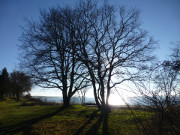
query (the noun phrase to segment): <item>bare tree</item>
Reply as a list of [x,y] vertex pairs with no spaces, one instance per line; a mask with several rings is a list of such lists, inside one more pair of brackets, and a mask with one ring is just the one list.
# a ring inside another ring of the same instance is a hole
[[81,89],[83,90],[78,91],[78,95],[79,99],[81,102],[81,104],[85,104],[86,98],[86,94],[88,91],[87,87],[86,89]]
[[[149,110],[153,111],[155,115],[153,118],[156,119],[152,121],[155,123],[150,123],[152,128],[154,129],[154,134],[178,134],[180,133],[178,129],[179,125],[180,122],[178,117],[177,117],[179,114],[178,107],[180,104],[180,99],[179,101],[180,95],[180,60],[180,44],[176,44],[174,48],[172,49],[172,53],[169,60],[163,61],[165,62],[160,62],[158,63],[156,68],[152,70],[151,71],[148,78],[150,78],[142,82],[137,84],[136,85],[139,91],[141,96],[143,99],[140,104],[142,105],[146,105],[149,109]],[[152,66],[155,67],[155,65]]]
[[62,90],[64,104],[69,104],[70,99],[76,91],[86,87],[88,85],[88,81],[91,81],[93,88],[95,100],[97,105],[100,110],[109,110],[109,105],[108,101],[111,92],[115,86],[120,84],[125,81],[130,80],[140,74],[145,67],[144,64],[153,59],[151,52],[155,43],[151,38],[147,36],[147,32],[140,28],[139,15],[139,11],[135,9],[131,9],[127,10],[122,7],[120,9],[116,10],[114,6],[109,5],[106,3],[102,5],[98,5],[98,3],[89,0],[85,2],[81,1],[73,9],[63,8],[51,9],[48,13],[44,11],[41,14],[41,18],[39,23],[35,22],[29,22],[29,29],[25,31],[22,39],[24,44],[21,46],[24,50],[24,54],[25,65],[31,73],[37,83],[46,88],[58,88]]
[[75,94],[75,92],[86,87],[88,85],[88,81],[84,80],[86,79],[88,74],[87,73],[81,62],[77,61],[75,54],[77,47],[75,46],[73,34],[74,32],[74,26],[70,23],[74,21],[74,11],[68,8],[62,8],[58,7],[56,8],[52,8],[48,11],[42,10],[41,13],[40,20],[35,22],[31,21],[28,21],[28,25],[21,37],[22,44],[20,47],[22,51],[21,59],[21,63],[22,67],[26,70],[33,79],[34,77],[34,82],[38,85],[45,88],[57,88],[62,91],[64,106],[65,107],[69,106],[71,97]]
[[93,88],[94,93],[94,97],[97,105],[100,110],[109,110],[109,105],[108,101],[112,90],[118,85],[125,81],[137,78],[141,74],[145,68],[145,63],[155,58],[151,54],[155,43],[152,38],[148,37],[146,32],[140,28],[139,15],[139,11],[135,9],[131,9],[127,10],[122,7],[116,10],[114,6],[109,5],[106,3],[100,6],[96,3],[91,1],[86,2],[81,2],[78,8],[76,13],[79,18],[73,23],[76,29],[74,36],[79,50],[76,54],[79,60],[85,65],[88,70]]

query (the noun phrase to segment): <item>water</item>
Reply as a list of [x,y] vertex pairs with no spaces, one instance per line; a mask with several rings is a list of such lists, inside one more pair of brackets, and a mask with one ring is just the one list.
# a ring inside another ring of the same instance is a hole
[[[131,105],[152,105],[154,104],[145,98],[143,97],[129,97],[128,100],[129,100],[128,104]],[[44,102],[50,102],[61,103],[63,102],[63,98],[62,97],[58,97],[44,96],[33,96],[33,98],[36,98],[42,100]],[[71,99],[71,103],[76,103],[81,104],[81,100],[77,97],[72,97]],[[85,103],[93,103],[94,105],[95,101],[94,98],[88,97],[85,98]],[[180,105],[180,97],[177,98],[178,105]],[[124,104],[117,104],[120,105],[126,105]],[[110,104],[113,105],[118,105],[116,104]]]
[[[63,102],[63,98],[61,97],[57,97],[43,96],[33,96],[33,98],[39,99],[43,101],[44,102],[49,102],[62,103]],[[80,105],[81,102],[79,98],[77,97],[72,97],[71,99],[71,103],[79,103]],[[86,97],[85,99],[85,103],[95,103],[95,102],[94,98]]]
[[[58,97],[46,96],[33,96],[33,98],[39,99],[43,101],[43,102],[47,102],[62,103],[63,102],[63,98],[62,97]],[[80,104],[81,102],[81,100],[77,97],[72,97],[71,99],[71,103],[76,103]],[[95,103],[95,102],[94,98],[88,97],[85,98],[85,103]],[[135,98],[130,98],[130,102],[127,102],[131,105],[134,105],[138,103],[134,101],[137,101],[132,99],[137,99]],[[117,104],[109,103],[112,105],[125,105],[125,103]]]

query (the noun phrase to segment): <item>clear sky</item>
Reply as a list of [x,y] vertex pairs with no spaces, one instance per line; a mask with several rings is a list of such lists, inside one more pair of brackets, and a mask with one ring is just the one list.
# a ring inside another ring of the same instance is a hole
[[[67,6],[65,5],[72,6],[76,0],[0,0],[0,70],[5,67],[7,68],[8,72],[11,72],[18,67],[18,49],[17,45],[20,44],[19,39],[21,35],[22,30],[21,30],[20,26],[25,26],[25,22],[24,19],[26,18],[30,19],[37,20],[39,16],[39,9],[47,9],[58,4],[61,6]],[[135,7],[141,10],[141,14],[142,28],[146,29],[149,33],[149,35],[153,36],[155,40],[157,40],[159,44],[159,49],[155,52],[158,57],[162,60],[166,58],[166,56],[170,54],[171,42],[175,42],[180,40],[180,0],[109,0],[109,4],[110,3],[117,5],[124,5],[128,7]]]

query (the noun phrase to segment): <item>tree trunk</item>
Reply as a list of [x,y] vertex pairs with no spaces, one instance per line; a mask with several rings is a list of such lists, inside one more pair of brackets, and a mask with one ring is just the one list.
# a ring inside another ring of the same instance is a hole
[[[98,100],[97,93],[96,93],[96,88],[95,87],[93,88],[94,89],[94,98],[95,98],[95,101],[98,108],[98,109],[101,109],[101,106]],[[94,85],[93,85],[94,86]]]
[[103,105],[102,105],[100,110],[102,113],[109,114],[111,111],[110,107],[108,106],[110,105],[105,104]]
[[94,97],[96,104],[99,110],[101,107],[101,106],[98,100],[97,94],[96,91],[97,93],[96,87],[95,78],[93,73],[89,67],[90,66],[87,66],[92,80],[91,79],[93,87]]
[[164,113],[164,109],[165,108],[161,107],[161,110],[159,118],[160,119],[159,124],[159,133],[157,134],[161,135],[162,133],[163,125]]
[[68,77],[64,77],[65,79],[63,81],[63,89],[62,93],[63,97],[63,108],[67,108],[70,104],[70,99],[67,92],[68,91],[67,86],[67,79],[66,78]]
[[16,101],[19,102],[19,97],[20,97],[19,93],[16,93]]
[[0,101],[3,101],[4,100],[3,96],[4,98],[3,93],[0,93]]
[[66,107],[70,106],[70,98],[68,97],[64,98],[63,99],[63,108],[68,108]]

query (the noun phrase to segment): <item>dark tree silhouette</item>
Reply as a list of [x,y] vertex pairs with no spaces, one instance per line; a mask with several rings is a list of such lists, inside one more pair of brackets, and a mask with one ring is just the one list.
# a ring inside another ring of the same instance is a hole
[[140,28],[139,15],[139,11],[135,9],[130,9],[128,10],[122,7],[118,9],[106,3],[100,6],[96,3],[91,1],[86,2],[81,2],[77,8],[74,11],[76,19],[72,22],[71,22],[74,27],[70,28],[71,32],[73,30],[75,31],[73,32],[76,45],[79,49],[76,55],[81,62],[85,65],[88,70],[93,88],[94,93],[94,97],[97,105],[100,110],[109,110],[109,105],[108,101],[112,90],[118,85],[126,81],[137,78],[143,71],[145,67],[145,63],[148,62],[154,58],[151,54],[153,47],[155,43],[152,38],[147,36],[147,32]]
[[0,76],[0,101],[3,101],[3,97],[4,93],[2,86],[3,78],[1,74]]
[[167,70],[171,71],[172,72],[176,72],[176,74],[180,74],[180,41],[177,42],[173,43],[172,43],[174,47],[170,50],[172,50],[172,54],[170,56],[170,60],[165,61],[164,60],[163,65],[166,69]]
[[31,90],[32,84],[32,82],[29,76],[26,75],[22,72],[17,71],[13,71],[10,75],[11,87],[11,91],[14,96],[15,94],[16,100],[17,101],[19,101],[19,99],[23,92],[27,92]]
[[73,35],[74,31],[74,27],[70,22],[74,22],[74,18],[77,19],[74,15],[74,11],[68,8],[62,8],[56,7],[58,8],[52,8],[48,11],[43,10],[41,13],[40,21],[34,22],[29,21],[27,29],[25,29],[21,39],[23,44],[19,47],[24,51],[22,53],[23,59],[21,63],[22,67],[27,71],[32,78],[34,78],[34,82],[38,85],[45,88],[57,88],[62,91],[64,106],[65,107],[69,106],[71,97],[79,90],[83,89],[89,85],[87,79],[88,73],[80,61],[77,60],[75,53],[77,50],[76,44],[75,44]]
[[10,84],[9,81],[9,76],[8,72],[6,68],[3,68],[2,73],[0,76],[0,101],[3,101],[4,99],[4,95],[8,93],[10,88],[9,85]]
[[179,115],[178,107],[180,104],[180,99],[179,101],[180,95],[180,62],[179,64],[180,56],[180,44],[176,44],[174,48],[172,50],[172,54],[170,55],[170,59],[162,62],[158,62],[157,67],[153,63],[153,67],[148,78],[150,78],[142,82],[137,84],[136,85],[140,93],[144,100],[139,101],[141,105],[145,105],[156,114],[154,116],[155,118],[154,123],[150,123],[152,128],[154,129],[154,133],[152,134],[157,134],[161,135],[166,133],[165,129],[167,129],[169,133],[166,134],[178,134],[180,133],[178,129],[180,121],[180,117],[176,117]]
[[53,8],[48,11],[50,12],[42,11],[41,14],[40,22],[28,22],[28,28],[24,32],[22,38],[23,44],[21,47],[23,51],[24,65],[30,72],[31,76],[35,78],[35,82],[46,88],[57,88],[61,89],[65,106],[69,104],[70,99],[76,91],[87,87],[90,80],[93,87],[95,101],[100,110],[107,110],[109,105],[108,102],[111,91],[118,85],[125,81],[130,80],[140,74],[143,70],[145,63],[153,59],[151,52],[155,43],[152,38],[148,37],[146,32],[140,28],[139,15],[139,11],[135,9],[131,9],[127,10],[122,7],[118,9],[106,3],[102,5],[98,5],[98,3],[89,0],[85,2],[81,1],[72,9],[66,8]]

